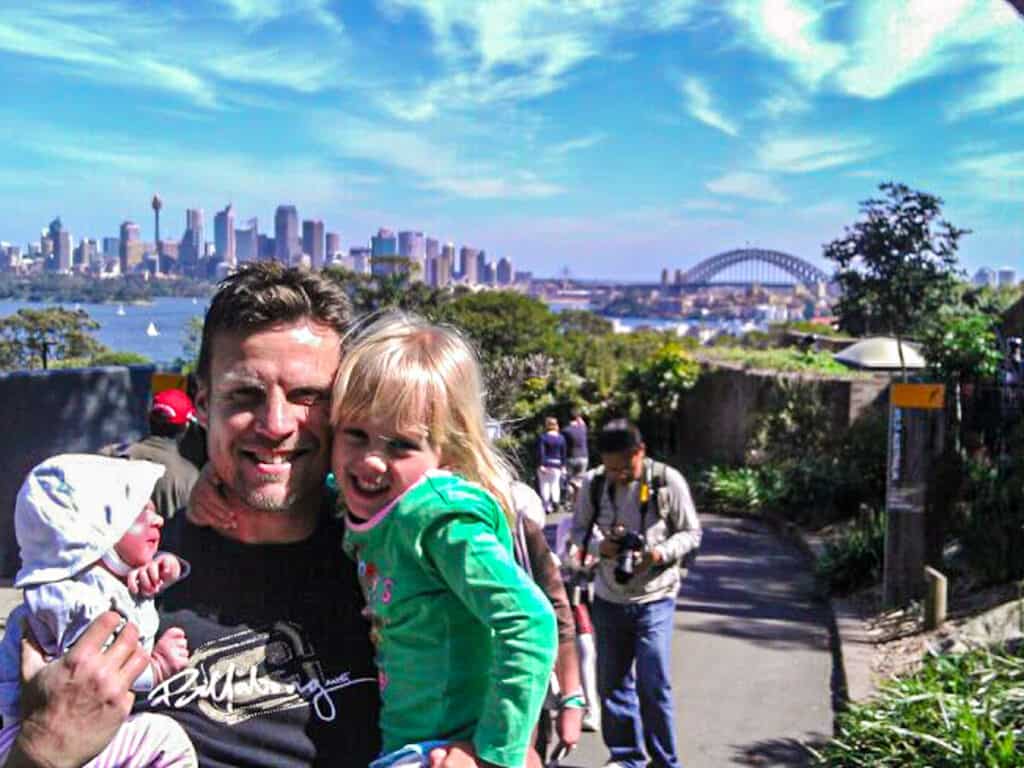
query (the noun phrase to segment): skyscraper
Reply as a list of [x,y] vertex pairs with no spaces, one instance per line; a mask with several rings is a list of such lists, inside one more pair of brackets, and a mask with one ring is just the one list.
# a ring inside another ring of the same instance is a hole
[[303,254],[309,254],[312,270],[321,270],[324,265],[324,250],[325,242],[323,221],[318,219],[303,220],[302,229]]
[[129,220],[122,223],[120,227],[120,269],[122,274],[128,274],[136,270],[143,260],[144,244],[141,240],[140,229],[138,225]]
[[445,287],[451,282],[454,276],[453,272],[455,263],[455,247],[453,243],[447,242],[442,248],[436,271],[436,283],[437,287]]
[[216,213],[214,221],[216,258],[222,263],[234,267],[236,263],[236,238],[234,224],[234,214],[232,206],[229,202],[225,209]]
[[371,237],[371,273],[376,276],[384,276],[394,274],[396,270],[396,261],[398,257],[397,244],[397,239],[392,231],[381,227],[376,235]]
[[479,282],[479,276],[478,269],[480,250],[467,246],[460,247],[460,279],[464,282],[471,285]]
[[197,266],[204,253],[204,215],[202,209],[186,209],[186,228],[179,249],[179,264],[182,273],[191,276],[195,276]]
[[349,260],[352,271],[358,274],[366,274],[370,272],[369,267],[372,257],[370,249],[365,247],[352,247],[349,251]]
[[440,245],[437,239],[428,237],[425,242],[424,274],[424,278],[427,283],[432,286],[437,286],[437,265],[440,254]]
[[333,232],[326,232],[326,241],[325,260],[328,262],[333,262],[343,257],[340,234]]
[[511,261],[505,257],[501,257],[497,263],[496,274],[498,284],[504,286],[512,284],[513,280],[513,267]]
[[298,250],[299,238],[299,221],[297,211],[294,205],[278,205],[275,214],[275,259],[281,263],[289,266],[298,262],[300,254]]
[[411,273],[414,279],[425,280],[425,246],[423,233],[414,231],[399,231],[398,236],[398,242],[399,256],[409,261]]
[[258,245],[259,241],[258,226],[258,219],[254,217],[247,221],[248,226],[244,228],[235,230],[236,248],[236,255],[237,263],[241,263],[255,261],[259,259]]
[[71,233],[64,228],[60,217],[56,217],[50,224],[48,230],[48,236],[52,246],[52,258],[47,264],[49,269],[63,273],[71,271],[73,253],[72,252]]

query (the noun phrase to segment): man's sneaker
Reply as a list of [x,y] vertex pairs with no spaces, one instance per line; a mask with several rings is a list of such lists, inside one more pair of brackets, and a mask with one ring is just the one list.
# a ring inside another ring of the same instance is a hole
[[600,718],[597,712],[594,712],[588,709],[584,715],[581,726],[583,731],[596,732],[600,730]]

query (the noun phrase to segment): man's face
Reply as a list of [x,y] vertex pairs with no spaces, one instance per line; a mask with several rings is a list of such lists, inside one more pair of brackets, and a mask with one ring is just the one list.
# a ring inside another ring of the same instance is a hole
[[201,423],[206,427],[209,459],[221,481],[247,506],[263,512],[290,511],[300,500],[318,499],[330,456],[329,403],[333,379],[339,362],[340,337],[334,330],[307,319],[249,333],[222,331],[213,336],[209,382],[200,385],[195,402]]
[[634,449],[611,453],[601,454],[601,460],[608,478],[614,483],[624,484],[641,478],[643,468],[644,446],[641,445]]

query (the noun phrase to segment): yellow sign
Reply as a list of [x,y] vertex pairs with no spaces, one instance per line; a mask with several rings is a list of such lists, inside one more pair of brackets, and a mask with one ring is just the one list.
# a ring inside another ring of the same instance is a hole
[[945,386],[941,384],[907,383],[892,383],[890,390],[890,404],[894,407],[914,409],[944,409],[944,402]]
[[151,381],[151,391],[154,394],[171,389],[179,389],[187,392],[187,379],[186,375],[177,373],[164,373],[158,372],[152,374]]

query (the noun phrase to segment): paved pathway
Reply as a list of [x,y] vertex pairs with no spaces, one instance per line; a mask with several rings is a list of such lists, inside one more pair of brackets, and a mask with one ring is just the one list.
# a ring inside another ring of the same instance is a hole
[[[815,598],[812,578],[800,553],[759,523],[702,515],[705,532],[701,555],[684,585],[678,609],[672,661],[680,746],[684,768],[718,768],[731,765],[776,766],[805,766],[807,754],[800,743],[826,740],[832,729],[833,660],[830,652],[828,606]],[[590,768],[603,765],[608,756],[598,734],[585,734],[580,747],[563,765]]]

